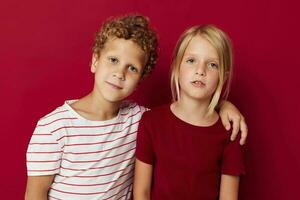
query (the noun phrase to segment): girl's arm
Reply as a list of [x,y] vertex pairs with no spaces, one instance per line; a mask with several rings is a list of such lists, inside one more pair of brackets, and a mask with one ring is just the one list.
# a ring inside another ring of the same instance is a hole
[[136,200],[150,200],[151,187],[152,179],[152,169],[153,169],[152,165],[148,164],[145,163],[137,159],[136,158],[135,168],[135,172],[133,190],[133,199]]
[[47,200],[48,198],[48,192],[51,185],[53,181],[54,177],[54,175],[46,175],[44,176],[28,176],[27,183],[26,191],[25,196],[25,200]]
[[240,143],[241,145],[245,144],[248,132],[247,125],[243,116],[239,111],[233,104],[228,101],[223,100],[220,104],[220,107],[219,114],[221,118],[221,120],[226,130],[230,130],[231,126],[231,121],[232,123],[232,129],[231,141],[232,139],[233,141],[241,130],[241,136]]
[[239,176],[235,176],[222,174],[221,178],[220,193],[220,200],[238,200],[239,181]]

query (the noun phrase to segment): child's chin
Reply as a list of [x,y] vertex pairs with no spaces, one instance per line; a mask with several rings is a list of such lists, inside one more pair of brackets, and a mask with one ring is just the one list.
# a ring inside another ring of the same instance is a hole
[[104,98],[109,102],[114,103],[118,103],[124,100],[127,96],[120,96],[108,95]]

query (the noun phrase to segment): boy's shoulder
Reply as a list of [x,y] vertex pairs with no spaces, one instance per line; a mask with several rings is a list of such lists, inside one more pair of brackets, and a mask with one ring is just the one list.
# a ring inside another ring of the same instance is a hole
[[66,100],[63,104],[57,107],[50,112],[45,115],[39,119],[43,120],[42,119],[44,120],[48,118],[53,118],[53,117],[69,115],[71,114],[70,112],[69,105],[77,100]]
[[76,117],[70,108],[69,104],[76,100],[68,100],[64,102],[64,104],[59,106],[53,110],[49,113],[45,115],[38,120],[37,126],[41,126],[40,127],[44,126],[48,126],[54,124],[58,124],[54,122],[56,122],[69,120],[76,119]]
[[132,101],[126,100],[125,102],[124,100],[120,106],[120,110],[121,114],[132,112],[141,112],[142,114],[146,111],[149,110],[149,109],[145,107],[140,105],[137,103]]
[[[87,123],[87,120],[81,120],[82,118],[70,105],[77,100],[66,100],[63,105],[59,106],[49,113],[40,118],[37,123],[37,128],[48,129],[59,129],[66,126],[74,125],[75,122],[78,125],[83,125],[83,123]],[[135,102],[129,101],[124,101],[120,106],[120,114],[125,117],[125,116],[129,116],[134,115],[141,116],[144,112],[148,110],[148,109],[143,106],[140,105]]]

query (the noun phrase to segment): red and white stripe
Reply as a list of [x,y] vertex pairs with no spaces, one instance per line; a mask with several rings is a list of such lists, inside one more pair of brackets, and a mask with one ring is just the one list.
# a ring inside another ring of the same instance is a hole
[[49,192],[49,199],[70,199],[74,200],[89,199],[130,199],[132,191],[132,182],[137,129],[141,116],[146,110],[145,108],[132,103],[127,104],[122,106],[117,117],[113,119],[105,121],[90,121],[83,118],[70,107],[68,100],[64,105],[58,108],[51,113],[40,119],[33,134],[27,150],[27,166],[28,176],[55,175],[54,181]]

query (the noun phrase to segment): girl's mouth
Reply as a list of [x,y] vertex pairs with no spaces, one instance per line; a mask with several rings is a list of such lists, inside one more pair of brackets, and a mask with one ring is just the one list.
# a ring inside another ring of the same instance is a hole
[[198,80],[194,81],[191,82],[193,86],[198,87],[204,87],[205,85],[206,84],[202,81]]

